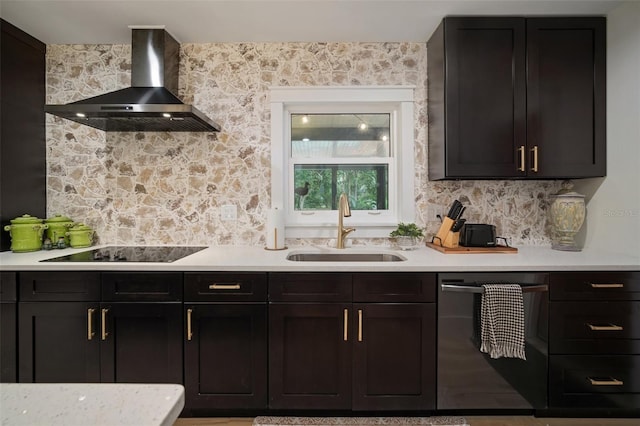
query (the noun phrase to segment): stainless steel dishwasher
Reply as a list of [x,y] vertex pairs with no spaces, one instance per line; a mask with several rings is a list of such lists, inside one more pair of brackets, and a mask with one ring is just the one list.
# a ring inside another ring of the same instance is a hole
[[[437,409],[442,410],[477,410],[508,409],[528,411],[547,408],[548,314],[548,273],[444,273],[438,275],[438,308]],[[491,359],[488,354],[480,352],[480,303],[483,289],[481,285],[488,283],[520,284],[523,290],[525,317],[525,344],[526,360],[510,358]]]

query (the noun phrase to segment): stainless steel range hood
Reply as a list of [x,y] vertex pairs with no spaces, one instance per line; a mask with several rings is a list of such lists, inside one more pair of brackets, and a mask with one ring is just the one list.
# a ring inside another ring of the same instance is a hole
[[161,131],[184,132],[220,132],[220,126],[194,107],[183,103],[176,95],[178,91],[179,44],[168,32],[161,28],[132,28],[131,87],[123,89],[64,105],[45,105],[45,112],[105,131],[130,132]]

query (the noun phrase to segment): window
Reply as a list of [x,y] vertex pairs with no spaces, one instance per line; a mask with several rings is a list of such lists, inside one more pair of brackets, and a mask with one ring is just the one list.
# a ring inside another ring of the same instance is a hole
[[337,202],[342,191],[348,195],[352,216],[345,221],[350,226],[357,226],[357,237],[385,237],[401,221],[414,221],[413,168],[413,89],[406,87],[336,87],[298,88],[272,88],[271,95],[272,147],[272,205],[281,207],[286,213],[285,219],[287,237],[332,237],[337,223]]

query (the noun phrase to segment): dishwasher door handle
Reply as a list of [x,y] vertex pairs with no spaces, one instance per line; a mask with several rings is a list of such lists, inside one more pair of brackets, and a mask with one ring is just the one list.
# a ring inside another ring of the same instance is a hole
[[[460,285],[454,284],[441,284],[441,288],[443,292],[451,292],[474,293],[478,293],[480,294],[484,292],[483,287],[481,286]],[[543,292],[548,292],[548,285],[543,284],[541,285],[532,285],[522,286],[522,293]]]

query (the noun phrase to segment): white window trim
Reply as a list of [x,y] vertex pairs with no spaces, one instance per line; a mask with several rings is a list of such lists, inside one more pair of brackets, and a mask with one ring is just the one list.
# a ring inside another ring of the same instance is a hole
[[[390,189],[394,194],[389,203],[394,202],[398,217],[397,222],[415,222],[414,182],[414,86],[343,86],[337,87],[323,86],[321,87],[272,87],[270,92],[271,116],[271,207],[286,210],[288,206],[285,194],[289,171],[287,140],[289,131],[287,127],[289,110],[296,110],[303,107],[310,107],[326,104],[339,104],[344,105],[382,103],[394,105],[398,112],[396,127],[397,142],[392,149],[392,156],[397,156],[396,164],[398,168],[396,188]],[[286,223],[286,238],[328,238],[335,237],[337,221],[337,215],[334,222],[310,225]],[[345,225],[357,227],[357,232],[352,234],[353,238],[387,237],[397,224],[395,219],[388,218],[377,223],[358,223],[351,217],[345,219]]]

